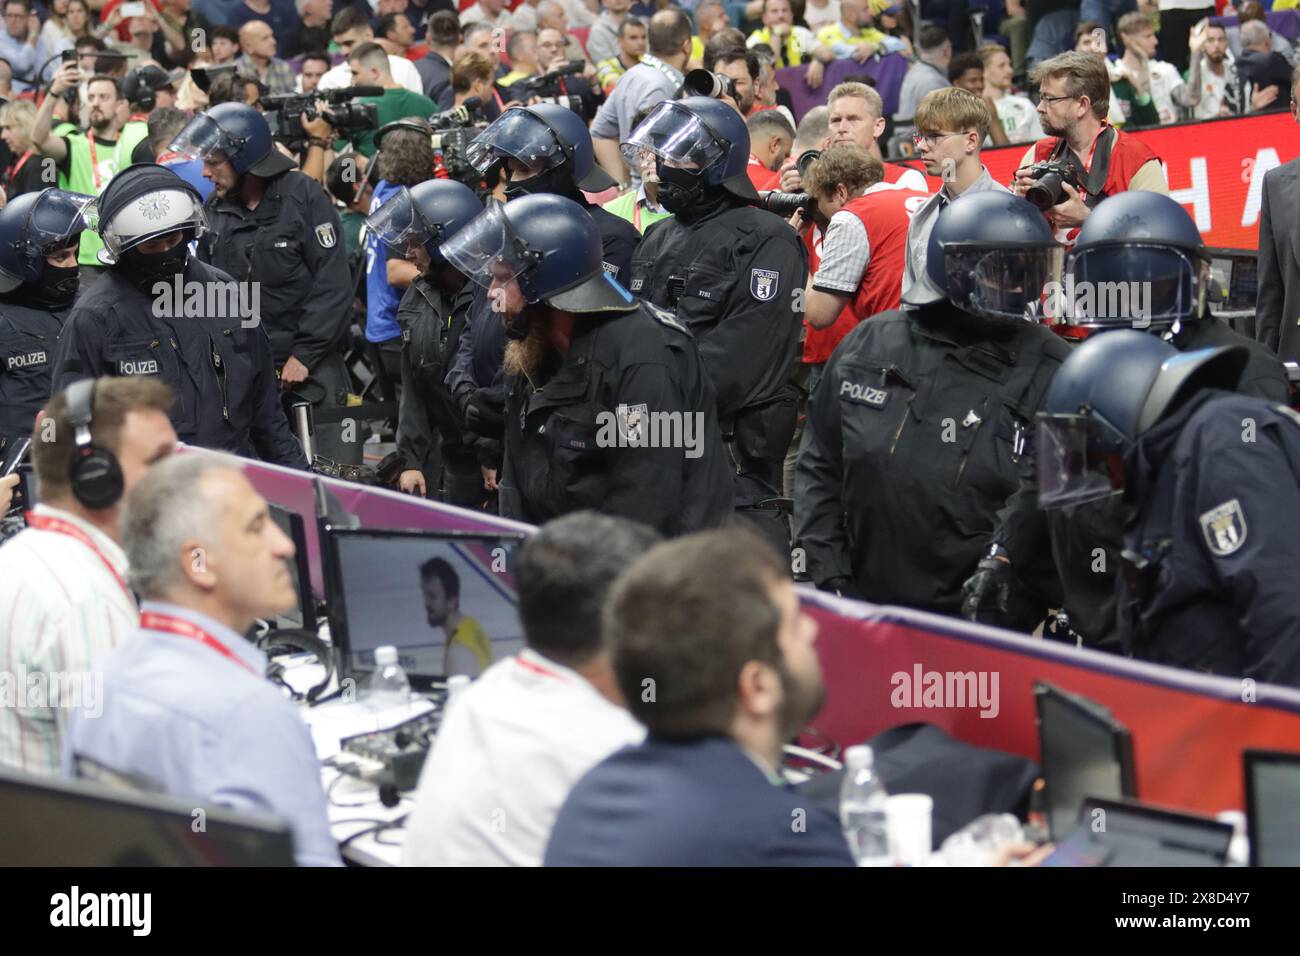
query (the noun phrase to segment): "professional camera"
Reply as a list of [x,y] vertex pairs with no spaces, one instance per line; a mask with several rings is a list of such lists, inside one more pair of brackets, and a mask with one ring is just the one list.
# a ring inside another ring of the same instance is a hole
[[1063,184],[1068,184],[1077,191],[1082,186],[1074,166],[1068,162],[1056,160],[1038,162],[1028,168],[1028,175],[1038,181],[1027,188],[1024,197],[1041,210],[1046,210],[1066,200]]
[[[275,137],[293,152],[305,146],[308,137],[302,126],[302,116],[312,121],[322,115],[340,138],[347,139],[378,126],[376,104],[359,102],[358,97],[381,97],[385,91],[380,86],[354,86],[300,94],[284,94],[262,97],[261,101]],[[317,112],[316,102],[323,100],[331,107]]]
[[329,477],[366,485],[397,490],[401,473],[409,468],[406,459],[399,453],[394,451],[389,453],[375,466],[340,463],[316,454],[310,468],[314,473]]
[[466,157],[467,148],[488,125],[480,110],[483,103],[476,97],[469,97],[461,106],[426,119],[406,118],[387,124],[377,132],[374,141],[375,148],[382,153],[384,141],[389,131],[400,128],[428,135],[435,155],[435,175],[439,178],[452,178],[476,189],[480,187],[482,177]]
[[760,199],[759,206],[784,218],[788,218],[798,211],[803,210],[806,219],[816,208],[816,199],[809,194],[802,192],[798,193],[784,192],[777,190],[759,190]]
[[718,99],[725,97],[737,100],[737,93],[735,83],[730,77],[701,68],[686,72],[684,77],[681,92],[681,97],[695,95]]
[[560,82],[564,77],[582,73],[586,65],[584,60],[569,60],[560,66],[542,75],[522,80],[512,86],[512,90],[519,90],[515,97],[532,106],[534,99],[563,106],[573,112],[584,115],[585,107],[582,97],[567,93]]

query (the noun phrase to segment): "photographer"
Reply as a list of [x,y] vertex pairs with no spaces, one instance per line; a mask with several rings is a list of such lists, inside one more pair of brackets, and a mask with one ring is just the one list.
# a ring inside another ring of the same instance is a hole
[[596,83],[596,71],[594,66],[580,57],[570,58],[565,51],[565,35],[554,28],[544,28],[538,32],[537,43],[538,59],[543,76],[528,89],[528,106],[538,102],[554,102],[568,107],[581,115],[586,123],[592,120],[603,99],[603,93]]
[[[1091,54],[1069,51],[1040,63],[1033,71],[1030,79],[1039,85],[1038,115],[1047,138],[1038,141],[1027,153],[1011,184],[1015,194],[1046,203],[1044,214],[1057,231],[1059,241],[1069,242],[1096,205],[1105,197],[1129,190],[1144,190],[1168,194],[1168,184],[1159,159],[1144,142],[1113,128],[1107,120],[1110,98],[1110,82],[1104,60]],[[1048,162],[1057,166],[1044,168]]]
[[376,42],[358,45],[349,55],[348,61],[356,85],[379,86],[385,90],[381,97],[362,97],[360,103],[375,104],[377,127],[354,134],[351,140],[354,149],[369,158],[375,155],[375,130],[399,119],[411,117],[426,118],[438,113],[438,107],[432,100],[420,93],[412,93],[394,80],[391,72],[387,53]]
[[805,183],[827,225],[822,243],[812,251],[805,301],[806,313],[805,359],[811,366],[810,390],[815,389],[823,368],[836,346],[858,323],[876,314],[898,308],[906,258],[908,229],[912,212],[926,201],[926,193],[883,185],[883,163],[857,144],[829,148],[809,168]]

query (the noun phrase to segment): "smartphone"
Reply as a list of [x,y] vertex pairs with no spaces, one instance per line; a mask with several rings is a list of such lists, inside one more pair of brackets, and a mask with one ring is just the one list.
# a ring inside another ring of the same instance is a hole
[[123,2],[120,7],[123,19],[139,16],[143,16],[146,12],[145,2]]
[[75,49],[63,50],[60,57],[62,63],[76,62],[80,56]]
[[27,456],[31,443],[31,437],[23,437],[15,441],[12,447],[7,450],[3,465],[0,469],[0,477],[6,477],[14,472]]

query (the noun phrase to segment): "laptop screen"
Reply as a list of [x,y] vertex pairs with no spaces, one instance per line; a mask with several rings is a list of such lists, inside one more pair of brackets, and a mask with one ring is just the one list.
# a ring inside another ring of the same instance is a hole
[[1245,755],[1247,806],[1252,866],[1300,866],[1300,754],[1271,751],[1248,751]]
[[329,574],[331,634],[339,653],[341,675],[363,678],[374,670],[374,649],[384,645],[396,646],[400,665],[417,688],[454,673],[476,677],[495,661],[523,649],[523,637],[517,607],[513,557],[522,535],[484,535],[326,528],[324,538]]
[[1080,808],[1088,797],[1115,798],[1136,796],[1133,779],[1131,742],[1127,730],[1110,716],[1109,712],[1090,700],[1064,691],[1045,682],[1035,684],[1040,746],[1040,761],[1044,775],[1050,834],[1055,839],[1062,839],[1075,829]]

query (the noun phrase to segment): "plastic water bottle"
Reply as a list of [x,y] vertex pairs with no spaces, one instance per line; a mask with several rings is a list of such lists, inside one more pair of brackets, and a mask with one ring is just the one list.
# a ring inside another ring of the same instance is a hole
[[409,703],[411,694],[409,679],[399,664],[396,647],[387,645],[376,648],[374,655],[377,669],[370,676],[367,686],[367,699],[375,707],[382,708]]
[[845,773],[841,787],[840,814],[842,829],[851,852],[858,866],[892,866],[894,862],[889,850],[885,804],[887,792],[873,768],[874,758],[870,746],[859,745],[848,748],[845,755],[846,763]]

